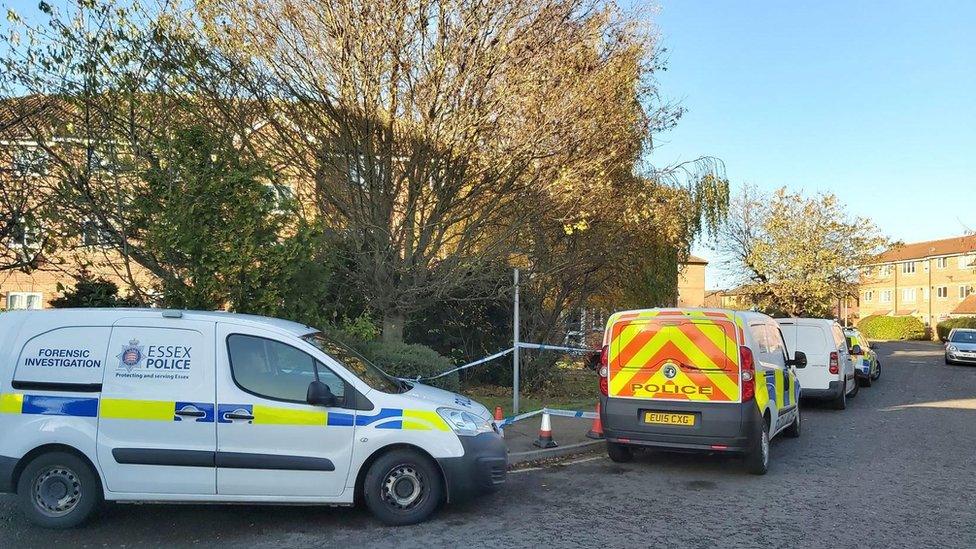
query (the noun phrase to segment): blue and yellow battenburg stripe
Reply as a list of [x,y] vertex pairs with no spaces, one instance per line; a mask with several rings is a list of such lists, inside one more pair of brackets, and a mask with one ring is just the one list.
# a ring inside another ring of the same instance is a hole
[[432,411],[384,408],[372,415],[331,412],[323,410],[302,410],[247,404],[219,404],[218,409],[218,422],[231,424],[232,420],[225,418],[228,413],[243,413],[255,417],[250,423],[270,425],[314,425],[334,427],[358,427],[373,426],[378,429],[427,430],[449,431],[449,427],[437,413]]
[[[372,426],[378,429],[411,430],[431,430],[450,431],[449,427],[437,413],[432,411],[384,408],[371,415],[275,407],[255,404],[220,404],[216,409],[212,403],[123,399],[88,397],[71,397],[19,394],[1,394],[0,399],[0,414],[52,415],[109,419],[155,421],[176,421],[212,423],[216,420],[220,423],[231,423],[226,414],[235,412],[248,414],[255,418],[248,423],[258,425],[322,426],[335,427],[359,427]],[[176,415],[176,411],[188,411],[203,412],[202,416],[196,417]]]

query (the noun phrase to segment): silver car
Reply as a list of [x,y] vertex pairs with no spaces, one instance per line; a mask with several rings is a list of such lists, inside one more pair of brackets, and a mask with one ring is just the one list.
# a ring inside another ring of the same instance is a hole
[[976,329],[956,328],[951,330],[945,345],[945,364],[976,364]]

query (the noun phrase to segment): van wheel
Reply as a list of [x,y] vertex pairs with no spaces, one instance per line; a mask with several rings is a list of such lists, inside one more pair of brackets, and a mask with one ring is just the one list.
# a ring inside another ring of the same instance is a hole
[[878,380],[881,376],[881,370],[882,366],[880,361],[876,361],[876,372],[871,375],[871,379],[874,381]]
[[746,455],[746,467],[749,472],[756,475],[763,475],[767,473],[769,461],[769,426],[766,421],[762,419],[759,427],[754,435],[752,443],[752,447]]
[[444,496],[444,487],[440,472],[435,464],[426,457],[415,451],[403,449],[392,451],[382,456],[373,463],[368,471],[364,480],[364,499],[367,506],[377,519],[387,525],[394,526],[414,524],[424,521],[434,512]]
[[871,373],[867,376],[858,379],[859,386],[867,387],[871,387],[873,383],[872,380]]
[[797,405],[797,413],[795,418],[792,424],[783,431],[786,437],[793,438],[798,438],[801,433],[801,414],[799,405]]
[[846,408],[847,391],[846,380],[845,381],[839,396],[835,398],[832,402],[832,408],[836,410],[845,410]]
[[854,383],[854,387],[852,391],[850,393],[849,397],[852,398],[856,397],[858,395],[860,388],[860,383],[858,383],[856,378],[855,377]]
[[609,458],[614,462],[621,463],[631,462],[633,458],[633,451],[630,447],[623,445],[607,441],[607,449]]
[[65,452],[48,452],[34,458],[26,467],[20,476],[17,486],[17,491],[22,509],[30,521],[41,527],[56,529],[72,528],[81,524],[93,516],[100,506],[103,496],[100,483],[96,474],[87,462],[72,454]]

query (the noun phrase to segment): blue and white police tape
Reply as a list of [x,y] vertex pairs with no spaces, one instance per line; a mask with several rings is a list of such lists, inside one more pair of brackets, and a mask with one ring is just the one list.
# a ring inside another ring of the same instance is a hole
[[506,418],[504,420],[495,422],[499,428],[503,428],[514,423],[543,413],[547,413],[552,416],[568,417],[584,419],[594,419],[599,416],[594,412],[590,412],[544,408],[542,409],[533,411]]

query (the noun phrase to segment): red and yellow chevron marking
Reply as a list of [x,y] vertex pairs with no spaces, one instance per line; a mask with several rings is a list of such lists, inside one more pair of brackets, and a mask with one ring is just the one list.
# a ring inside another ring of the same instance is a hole
[[[740,328],[733,317],[724,313],[706,311],[652,310],[615,317],[606,338],[609,346],[609,394],[613,397],[646,398],[676,400],[735,401],[739,399],[738,345],[736,335]],[[670,379],[665,376],[665,368],[668,364],[674,366],[676,375]]]

